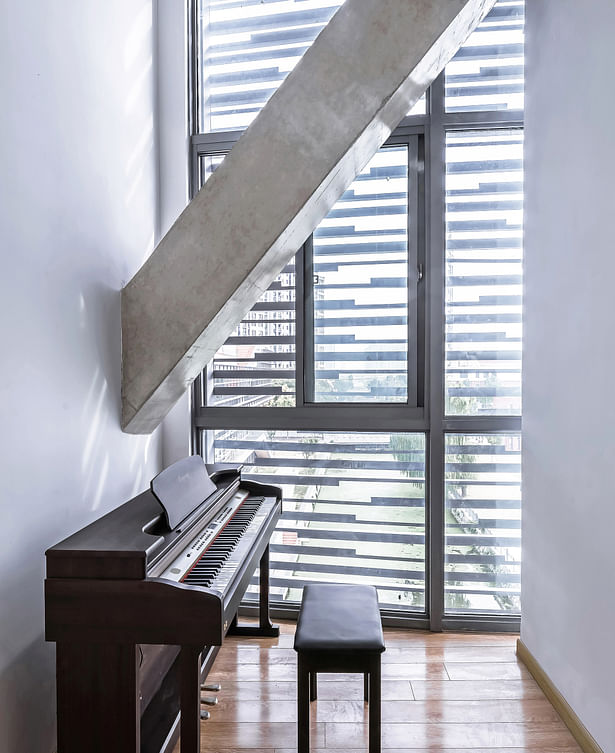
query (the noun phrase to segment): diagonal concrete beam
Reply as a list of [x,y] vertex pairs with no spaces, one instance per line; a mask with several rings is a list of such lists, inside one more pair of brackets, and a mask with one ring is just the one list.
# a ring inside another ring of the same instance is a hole
[[122,292],[122,426],[129,433],[148,433],[154,429],[345,190],[493,5],[494,0],[347,0],[230,153],[165,236],[148,260]]

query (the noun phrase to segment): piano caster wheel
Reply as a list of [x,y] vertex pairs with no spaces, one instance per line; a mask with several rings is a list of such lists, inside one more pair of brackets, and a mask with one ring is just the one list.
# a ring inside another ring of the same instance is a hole
[[200,704],[211,705],[216,705],[218,702],[218,698],[215,696],[207,696],[205,697],[201,697],[200,702],[202,703]]
[[201,686],[201,690],[209,691],[214,692],[218,692],[221,690],[221,686],[218,682],[213,684],[202,684]]
[[209,711],[203,710],[201,710],[200,713],[200,719],[203,720],[207,720],[210,718],[210,714]]

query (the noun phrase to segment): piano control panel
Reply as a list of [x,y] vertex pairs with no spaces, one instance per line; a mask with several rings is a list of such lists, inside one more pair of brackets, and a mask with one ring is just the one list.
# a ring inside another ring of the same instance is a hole
[[217,537],[238,509],[249,496],[249,492],[240,488],[193,541],[180,553],[160,576],[161,578],[178,582],[187,574]]

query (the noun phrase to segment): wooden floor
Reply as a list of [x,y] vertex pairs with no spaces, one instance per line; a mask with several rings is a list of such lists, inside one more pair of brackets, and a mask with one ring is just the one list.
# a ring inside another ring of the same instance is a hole
[[[516,636],[496,634],[438,634],[415,631],[385,630],[386,651],[383,656],[382,683],[382,748],[417,753],[470,753],[528,753],[577,753],[581,750],[523,665],[515,659]],[[294,623],[282,624],[280,639],[252,639],[227,637],[207,681],[222,683],[218,706],[210,707],[211,719],[202,723],[202,753],[247,753],[254,751],[289,753],[296,750],[295,653],[292,647]],[[312,751],[367,751],[367,706],[362,702],[363,684],[361,675],[319,675],[318,700],[312,704]]]

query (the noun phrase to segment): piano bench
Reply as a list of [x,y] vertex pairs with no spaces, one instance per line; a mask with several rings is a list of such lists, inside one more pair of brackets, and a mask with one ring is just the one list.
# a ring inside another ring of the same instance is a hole
[[298,663],[297,675],[298,721],[298,753],[309,753],[310,702],[317,698],[317,673],[360,673],[364,675],[364,698],[369,704],[369,753],[381,753],[381,712],[380,667],[381,655],[385,648],[376,589],[372,586],[344,584],[311,584],[305,586],[294,642]]

